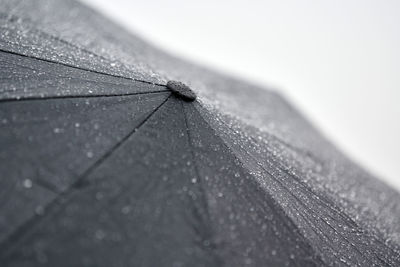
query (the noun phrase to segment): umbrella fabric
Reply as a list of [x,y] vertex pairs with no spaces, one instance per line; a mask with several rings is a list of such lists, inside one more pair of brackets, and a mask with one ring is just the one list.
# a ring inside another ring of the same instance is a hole
[[[4,266],[400,266],[400,195],[348,159],[307,122],[299,112],[275,92],[203,68],[173,57],[150,45],[83,5],[74,1],[48,0],[28,1],[0,0],[0,263]],[[195,101],[187,102],[166,86],[169,80],[184,82],[198,95]]]

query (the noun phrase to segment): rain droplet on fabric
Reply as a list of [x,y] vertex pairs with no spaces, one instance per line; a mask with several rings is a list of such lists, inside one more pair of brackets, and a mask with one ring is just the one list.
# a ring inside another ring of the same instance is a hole
[[31,180],[30,179],[26,179],[23,181],[23,185],[25,188],[29,188],[28,189],[32,187],[33,184]]
[[60,128],[55,128],[54,127],[53,132],[57,134],[62,132],[64,130]]

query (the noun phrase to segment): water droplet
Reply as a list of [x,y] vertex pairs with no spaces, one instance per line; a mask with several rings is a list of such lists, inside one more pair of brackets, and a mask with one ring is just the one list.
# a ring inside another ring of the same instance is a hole
[[210,245],[210,241],[206,239],[206,240],[203,241],[203,245],[205,246],[209,246]]
[[95,237],[99,240],[100,240],[104,239],[105,235],[105,232],[102,230],[97,230],[95,233]]
[[29,188],[28,189],[32,187],[33,184],[31,180],[30,179],[26,179],[23,181],[23,185],[25,188]]
[[219,196],[217,197],[223,197],[223,193],[221,192],[220,191],[217,195]]
[[86,155],[88,158],[92,158],[94,155],[92,151],[88,151],[86,154]]
[[131,207],[127,205],[127,206],[122,207],[121,211],[123,214],[127,214],[131,211]]
[[62,129],[60,128],[55,128],[54,127],[53,132],[57,134],[62,132]]
[[271,253],[274,257],[277,253],[276,250],[272,250]]
[[78,128],[80,127],[80,123],[75,123],[75,127]]
[[99,200],[103,199],[104,196],[102,192],[97,192],[96,195],[96,199]]
[[194,183],[198,182],[197,181],[197,179],[196,178],[192,178],[191,182]]
[[43,215],[44,213],[44,207],[39,205],[39,207],[38,205],[35,209],[35,213],[38,215]]

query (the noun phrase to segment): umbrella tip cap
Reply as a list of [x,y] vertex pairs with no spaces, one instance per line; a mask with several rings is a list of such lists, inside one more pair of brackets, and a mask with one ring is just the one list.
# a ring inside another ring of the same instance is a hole
[[170,80],[172,81],[168,81],[167,85],[166,85],[169,90],[173,92],[174,95],[186,101],[190,102],[195,100],[197,96],[196,95],[191,89],[190,87],[183,83],[178,81],[176,81]]

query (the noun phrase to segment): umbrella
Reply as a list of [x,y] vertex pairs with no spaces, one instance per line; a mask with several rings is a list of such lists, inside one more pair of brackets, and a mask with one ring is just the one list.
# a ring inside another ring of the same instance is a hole
[[277,93],[207,69],[171,56],[152,46],[76,1],[46,0],[30,1],[0,0],[0,13],[0,254],[1,266],[400,266],[400,197],[398,192],[381,182],[347,158],[317,131],[299,112]]

